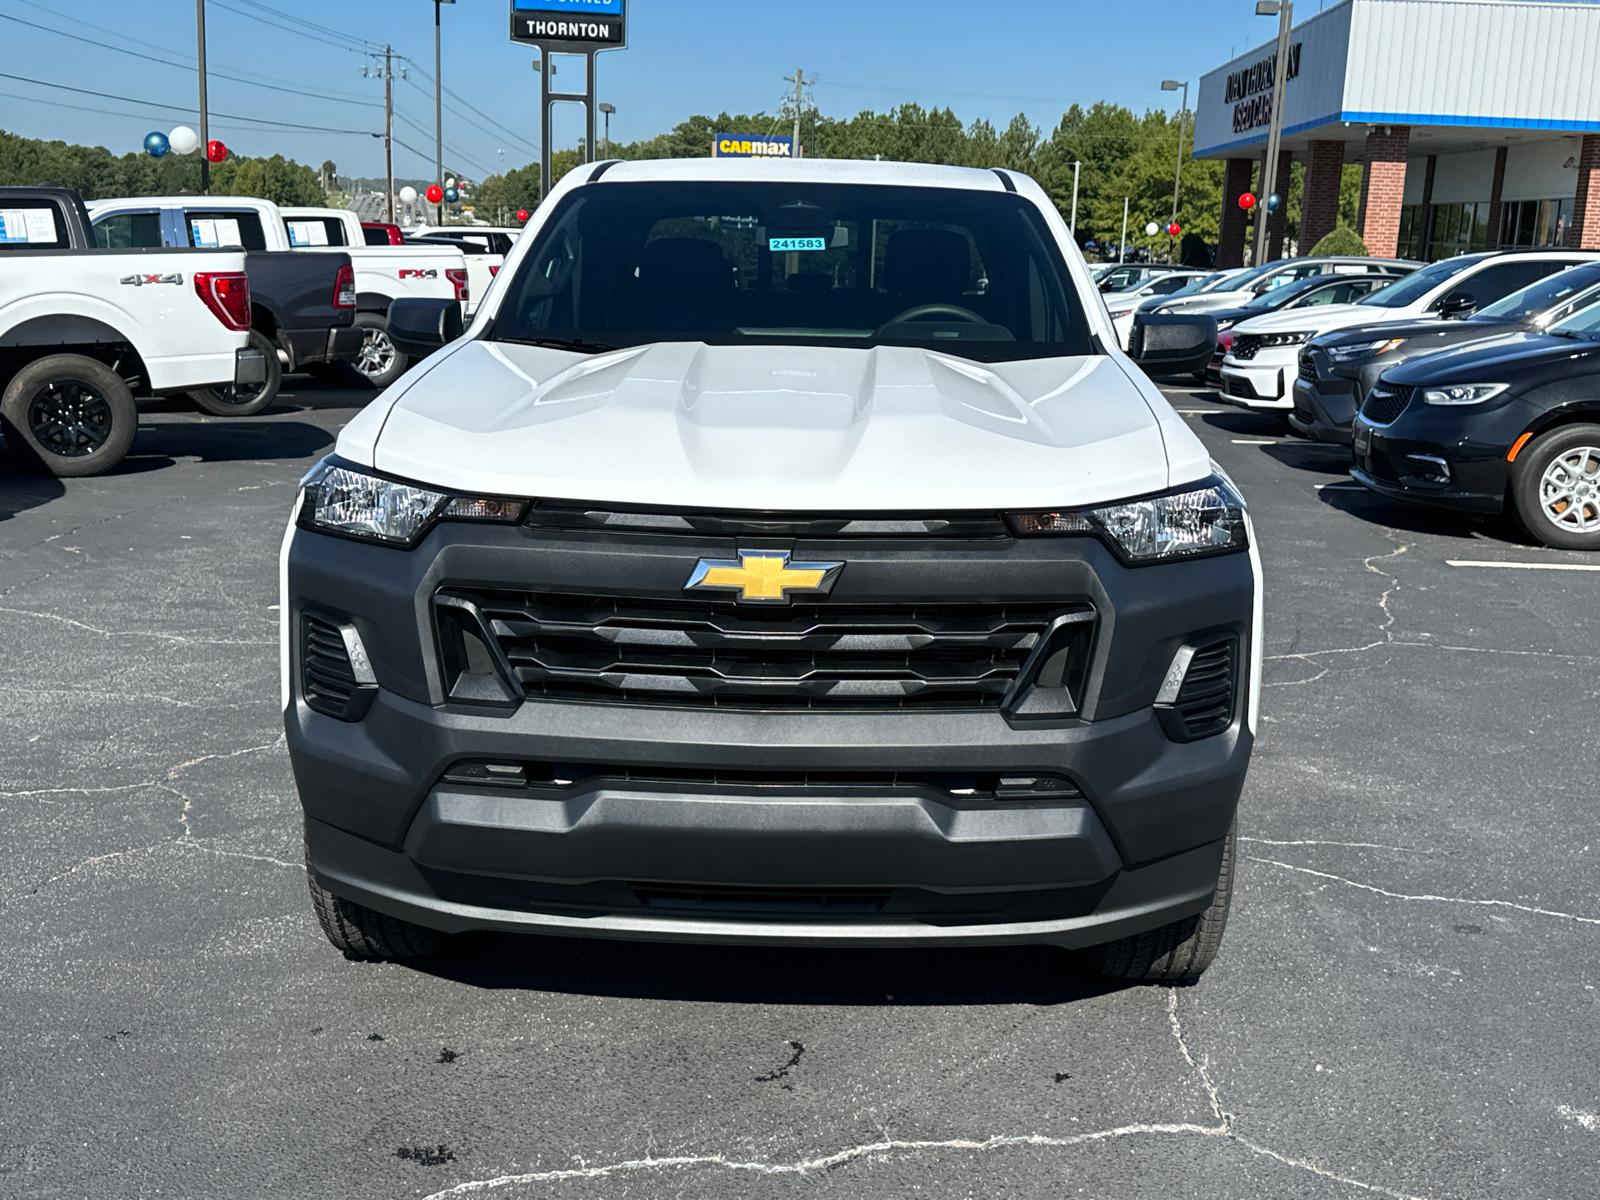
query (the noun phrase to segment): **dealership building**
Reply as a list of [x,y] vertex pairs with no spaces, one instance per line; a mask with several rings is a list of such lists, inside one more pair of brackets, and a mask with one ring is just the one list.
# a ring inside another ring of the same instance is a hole
[[[1358,229],[1373,255],[1434,259],[1485,249],[1545,246],[1600,249],[1600,5],[1529,0],[1346,0],[1296,24],[1291,32],[1277,176],[1285,191],[1292,161],[1302,161],[1305,170],[1298,244],[1303,254],[1336,225],[1342,167],[1353,162],[1363,166]],[[1274,97],[1276,38],[1202,77],[1196,106],[1194,156],[1226,161],[1217,266],[1240,266],[1252,217],[1238,206],[1239,197],[1257,185],[1265,160]],[[1269,216],[1270,258],[1282,257],[1285,205]]]

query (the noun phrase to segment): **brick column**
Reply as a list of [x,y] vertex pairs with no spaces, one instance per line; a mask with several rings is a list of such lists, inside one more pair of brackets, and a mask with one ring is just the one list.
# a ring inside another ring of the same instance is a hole
[[1428,155],[1425,160],[1425,171],[1419,215],[1418,244],[1417,257],[1424,261],[1432,261],[1431,251],[1434,228],[1434,216],[1432,200],[1432,190],[1435,176],[1437,155]]
[[[1267,261],[1280,260],[1283,256],[1288,191],[1293,158],[1292,150],[1280,150],[1275,178],[1274,189],[1280,197],[1280,205],[1277,211],[1269,215],[1267,255]],[[1264,196],[1261,203],[1267,203]]]
[[1387,258],[1396,257],[1401,209],[1403,203],[1409,136],[1409,126],[1376,127],[1367,134],[1362,187],[1361,235],[1372,256]]
[[1309,148],[1303,190],[1299,238],[1301,255],[1308,254],[1318,241],[1337,226],[1344,148],[1343,141],[1311,141]]
[[1583,137],[1578,159],[1578,176],[1572,218],[1567,231],[1566,246],[1575,249],[1600,249],[1600,135],[1588,134]]
[[1507,160],[1507,147],[1503,146],[1497,149],[1493,171],[1488,218],[1488,234],[1487,249],[1492,251],[1498,249],[1500,244],[1503,209],[1502,201],[1503,185]]
[[1250,189],[1253,161],[1249,159],[1226,159],[1218,244],[1214,264],[1220,269],[1239,268],[1243,263],[1243,252],[1248,221],[1247,215],[1238,206],[1238,197]]

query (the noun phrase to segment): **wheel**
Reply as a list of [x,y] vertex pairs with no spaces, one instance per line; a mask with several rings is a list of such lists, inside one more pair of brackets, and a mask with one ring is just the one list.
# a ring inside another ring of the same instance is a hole
[[276,345],[259,331],[250,330],[248,346],[263,353],[266,364],[265,380],[259,384],[231,384],[213,387],[191,389],[189,393],[199,408],[212,415],[228,417],[255,415],[269,407],[275,399],[281,386],[283,368],[278,358]]
[[414,959],[435,957],[443,950],[449,935],[381,913],[335,895],[320,885],[307,855],[307,874],[313,907],[322,930],[332,945],[349,957],[359,959]]
[[1152,982],[1183,982],[1195,980],[1210,966],[1220,947],[1230,906],[1235,865],[1236,821],[1226,836],[1216,890],[1211,904],[1202,914],[1093,948],[1091,961],[1095,971],[1112,978]]
[[1511,499],[1519,521],[1529,534],[1549,547],[1574,550],[1600,550],[1600,424],[1586,423],[1560,426],[1532,440],[1518,455],[1511,473]]
[[15,375],[0,398],[0,427],[14,452],[57,477],[82,477],[100,474],[115,465],[129,450],[138,424],[137,409],[128,385],[104,363],[81,355],[60,354],[33,361]]
[[400,352],[389,337],[387,330],[387,317],[383,314],[367,312],[355,315],[354,325],[366,331],[359,356],[350,366],[357,376],[376,388],[386,388],[402,375],[410,364],[407,356]]

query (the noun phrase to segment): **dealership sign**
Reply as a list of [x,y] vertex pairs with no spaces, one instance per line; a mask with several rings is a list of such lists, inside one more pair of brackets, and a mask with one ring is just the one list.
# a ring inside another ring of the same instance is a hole
[[511,0],[511,41],[577,51],[593,48],[614,48],[626,45],[624,0]]
[[717,133],[713,139],[712,151],[713,157],[740,157],[793,158],[793,138],[789,136],[756,135],[731,133]]
[[[1270,123],[1274,97],[1273,91],[1277,65],[1277,56],[1276,52],[1228,75],[1225,82],[1225,102],[1233,105],[1232,129],[1236,134]],[[1301,42],[1290,46],[1285,75],[1286,82],[1297,77],[1299,70]]]

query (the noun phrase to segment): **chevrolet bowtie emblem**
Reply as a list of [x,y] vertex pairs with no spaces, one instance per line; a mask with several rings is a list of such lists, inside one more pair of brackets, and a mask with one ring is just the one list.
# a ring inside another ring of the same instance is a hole
[[738,560],[701,559],[697,564],[684,590],[712,590],[737,592],[736,600],[741,603],[788,604],[794,594],[825,594],[830,591],[843,567],[843,562],[791,562],[787,551],[741,551]]

